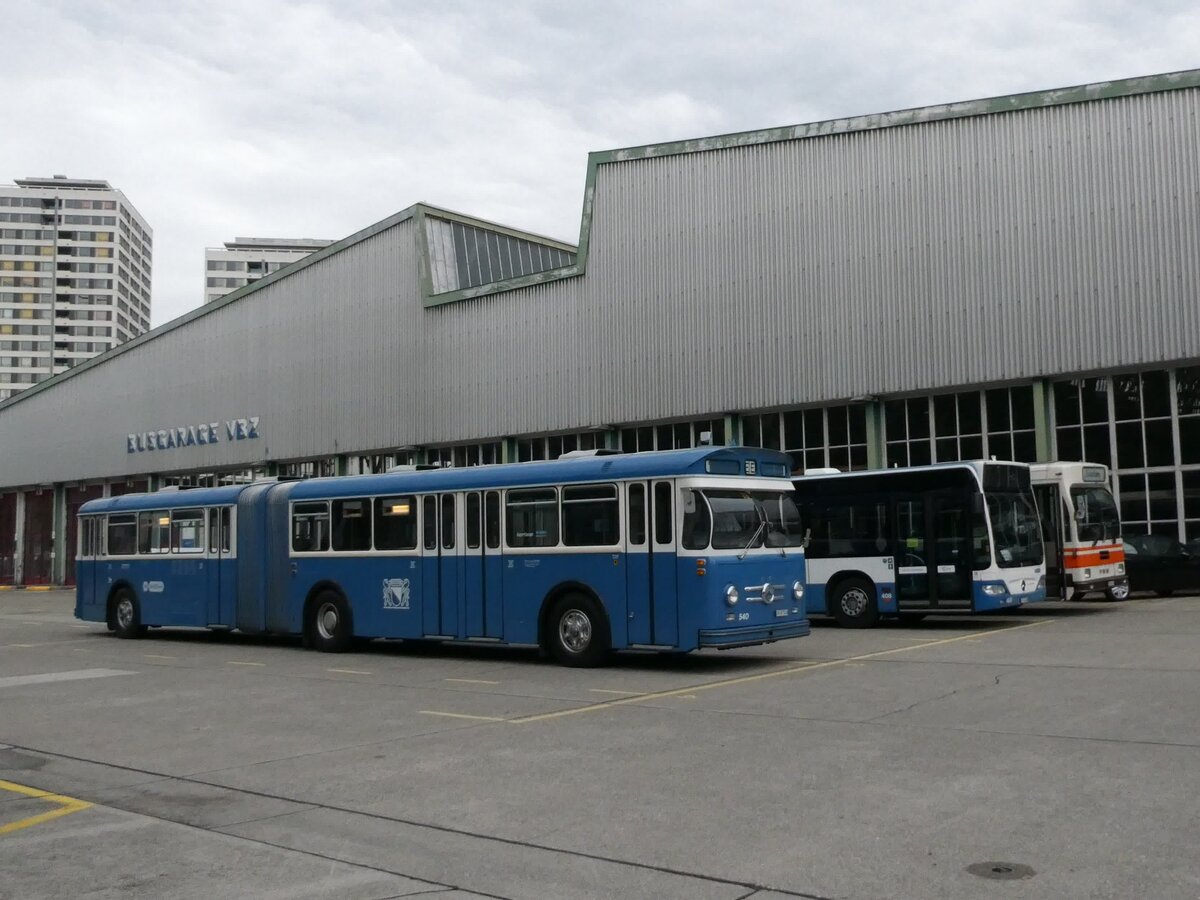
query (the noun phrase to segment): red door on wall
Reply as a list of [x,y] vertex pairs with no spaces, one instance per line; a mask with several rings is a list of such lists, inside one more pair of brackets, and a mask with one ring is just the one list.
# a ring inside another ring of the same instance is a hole
[[78,541],[78,526],[77,517],[79,509],[84,503],[94,499],[100,499],[103,495],[103,488],[100,484],[89,486],[75,486],[67,488],[66,493],[65,554],[64,585],[71,586],[75,585],[75,563]]
[[24,545],[23,564],[23,585],[43,585],[51,583],[53,555],[53,516],[54,492],[50,489],[37,490],[25,493],[25,510],[23,540]]
[[16,507],[17,494],[14,492],[0,493],[0,584],[12,585],[14,581],[15,567]]

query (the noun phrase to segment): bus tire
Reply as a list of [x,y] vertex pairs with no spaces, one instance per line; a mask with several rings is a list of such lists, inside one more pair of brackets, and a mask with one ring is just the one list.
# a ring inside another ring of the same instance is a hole
[[552,655],[559,664],[571,667],[593,667],[598,665],[607,657],[611,644],[608,622],[599,604],[588,596],[578,592],[565,594],[554,603],[547,621],[546,643]]
[[840,627],[855,628],[867,628],[875,626],[879,617],[874,585],[868,580],[861,578],[850,578],[838,583],[831,598],[830,611]]
[[312,601],[307,633],[312,648],[322,652],[340,653],[350,649],[352,642],[352,623],[348,607],[344,598],[335,591],[326,589],[319,592]]
[[134,593],[129,587],[120,587],[114,593],[111,600],[111,614],[110,619],[112,630],[118,638],[131,639],[142,636],[146,631],[146,626],[142,625],[140,615],[140,606]]

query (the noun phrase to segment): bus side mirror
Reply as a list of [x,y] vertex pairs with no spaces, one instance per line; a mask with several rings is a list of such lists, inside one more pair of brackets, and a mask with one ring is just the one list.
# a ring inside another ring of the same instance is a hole
[[696,511],[696,501],[695,492],[690,490],[684,490],[683,505],[685,515],[693,515]]
[[801,546],[806,551],[811,541],[811,528],[807,528],[805,531]]

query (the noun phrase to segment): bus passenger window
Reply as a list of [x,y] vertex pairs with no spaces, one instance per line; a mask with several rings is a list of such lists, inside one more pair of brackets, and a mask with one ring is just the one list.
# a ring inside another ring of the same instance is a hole
[[631,484],[629,488],[628,503],[628,540],[630,545],[643,545],[646,541],[646,518],[645,487],[641,484]]
[[499,492],[490,490],[486,495],[485,504],[485,535],[487,548],[496,550],[500,545],[500,509]]
[[325,502],[295,503],[292,513],[292,550],[296,552],[323,552],[329,550],[329,509]]
[[231,507],[222,507],[219,511],[221,525],[220,548],[221,552],[228,553],[231,549]]
[[507,545],[514,548],[531,547],[550,547],[558,545],[558,513],[557,492],[553,487],[542,489],[512,490],[507,492],[506,533]]
[[614,485],[565,486],[562,490],[562,527],[563,543],[568,546],[611,546],[619,543],[619,535],[617,489]]
[[654,531],[656,544],[669,544],[673,541],[672,518],[672,485],[668,482],[657,482],[654,486]]
[[376,550],[412,550],[417,548],[417,516],[415,499],[411,496],[376,498],[374,502],[374,545]]
[[371,549],[371,518],[369,512],[369,500],[362,498],[358,499],[333,500],[332,505],[332,546],[335,551],[365,551]]
[[220,514],[223,510],[219,508],[212,508],[208,510],[209,514],[208,523],[208,542],[209,552],[214,554],[219,552],[220,548],[220,535],[221,519]]
[[442,549],[453,549],[455,545],[455,495],[446,493],[442,498],[441,520],[442,534]]
[[159,511],[143,512],[138,514],[138,552],[142,554],[164,554],[169,552],[169,537],[170,515],[166,510]]
[[170,539],[171,551],[177,553],[202,553],[204,549],[204,512],[199,508],[189,510],[176,510],[171,514],[170,525]]
[[111,556],[120,556],[137,554],[137,520],[135,514],[109,515],[107,522],[107,554]]
[[423,512],[422,526],[423,532],[423,544],[425,550],[436,550],[438,545],[437,524],[437,515],[436,496],[426,496],[422,498],[423,504],[422,508]]
[[478,549],[481,542],[480,495],[476,492],[466,494],[466,540],[468,549]]

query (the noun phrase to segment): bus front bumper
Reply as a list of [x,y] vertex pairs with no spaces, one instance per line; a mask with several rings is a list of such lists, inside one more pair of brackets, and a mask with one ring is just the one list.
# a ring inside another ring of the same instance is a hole
[[810,626],[807,618],[783,623],[771,623],[758,626],[745,626],[736,628],[701,630],[698,634],[698,646],[723,649],[753,646],[785,639],[805,636],[810,633]]

